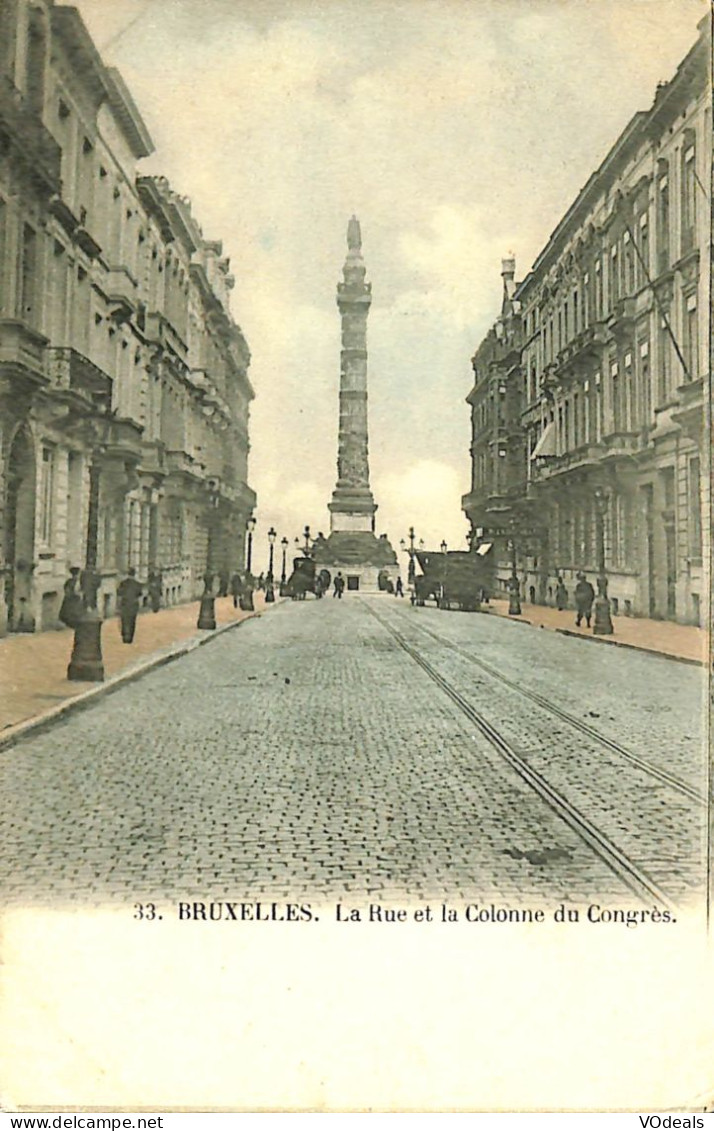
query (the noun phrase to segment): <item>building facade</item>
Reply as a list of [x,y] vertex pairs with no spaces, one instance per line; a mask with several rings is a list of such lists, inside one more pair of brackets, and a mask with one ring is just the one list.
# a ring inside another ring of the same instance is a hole
[[[520,388],[520,482],[511,484],[510,515],[518,553],[518,573],[524,597],[547,601],[560,575],[572,596],[577,571],[597,573],[602,542],[613,612],[702,623],[707,600],[705,570],[709,533],[709,454],[706,407],[709,390],[711,104],[709,80],[710,29],[704,20],[698,40],[669,82],[660,84],[651,109],[636,114],[557,227],[526,278],[513,290],[520,321],[519,363],[510,369],[510,380]],[[470,395],[476,452],[484,446],[479,421],[473,414],[477,385]],[[475,527],[474,498],[465,496],[463,506]]]
[[144,581],[150,571],[161,571],[166,603],[191,599],[200,591],[204,571],[242,567],[245,524],[256,500],[247,484],[248,418],[253,391],[247,376],[250,354],[227,303],[233,280],[220,243],[205,240],[186,199],[173,192],[165,179],[137,175],[138,162],[153,151],[148,131],[117,70],[104,65],[76,9],[41,0],[0,0],[0,547],[4,582],[0,591],[0,630],[27,631],[55,626],[69,567],[93,567],[101,577],[99,608],[106,616],[114,612],[117,580],[130,567]]

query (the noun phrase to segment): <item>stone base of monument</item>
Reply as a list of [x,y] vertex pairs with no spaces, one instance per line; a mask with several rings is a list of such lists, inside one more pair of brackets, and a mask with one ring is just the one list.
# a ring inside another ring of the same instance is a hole
[[388,577],[394,586],[399,575],[397,568],[379,567],[368,565],[357,565],[347,562],[337,562],[329,567],[333,581],[337,573],[341,572],[345,582],[344,597],[359,594],[373,594],[387,592],[379,588],[379,579],[380,574]]
[[339,571],[345,579],[344,596],[361,593],[376,593],[383,592],[379,585],[380,575],[394,584],[400,572],[395,552],[385,535],[378,537],[371,532],[359,531],[333,531],[328,538],[316,541],[313,548],[314,558],[318,572],[323,567],[329,570],[333,579]]

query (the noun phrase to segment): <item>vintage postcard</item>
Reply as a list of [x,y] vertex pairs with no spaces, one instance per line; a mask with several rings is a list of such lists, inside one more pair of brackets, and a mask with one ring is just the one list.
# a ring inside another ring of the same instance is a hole
[[4,1112],[153,1111],[681,1111],[697,1127],[714,1100],[710,761],[712,8],[699,0],[47,0],[0,0],[0,787],[2,791],[2,1092]]

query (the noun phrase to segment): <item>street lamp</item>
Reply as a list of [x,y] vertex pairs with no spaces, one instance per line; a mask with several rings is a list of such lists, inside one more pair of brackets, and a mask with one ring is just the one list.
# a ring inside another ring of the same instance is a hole
[[408,578],[408,585],[413,586],[415,582],[415,534],[414,527],[410,526],[408,533],[409,545],[407,549],[404,539],[400,540],[400,545],[403,551],[407,551],[409,555]]
[[305,556],[309,556],[310,544],[310,528],[307,524],[304,529],[303,536],[305,540],[305,546],[304,550]]
[[281,541],[282,553],[282,566],[280,584],[280,592],[281,596],[284,595],[284,588],[286,584],[286,560],[287,550],[289,543],[287,537],[284,536]]
[[277,533],[272,525],[268,532],[269,550],[269,562],[268,579],[272,582],[273,578],[274,556],[274,545],[277,537]]
[[200,600],[197,628],[204,630],[212,630],[216,628],[215,605],[215,597],[213,592],[212,549],[215,521],[215,511],[219,504],[220,498],[214,481],[208,480],[209,496],[209,525],[208,534],[206,570],[204,574],[204,590]]
[[100,481],[101,471],[96,452],[89,471],[89,489],[85,570],[81,573],[80,584],[82,595],[83,611],[75,626],[73,649],[67,673],[68,680],[98,682],[105,680],[101,644],[102,619],[97,609],[97,595],[100,584],[100,578],[97,568],[100,497]]
[[247,540],[246,572],[250,574],[252,570],[252,553],[253,535],[256,525],[256,521],[255,517],[251,516],[247,520],[246,524]]
[[445,540],[442,540],[440,547],[442,554],[446,554],[448,548]]
[[508,585],[509,589],[509,602],[508,615],[520,616],[522,612],[520,600],[520,587],[517,572],[517,549],[515,537],[512,537],[509,542],[509,546],[511,554],[511,574]]
[[598,594],[594,601],[593,610],[594,615],[592,631],[594,635],[608,635],[614,632],[607,590],[608,584],[605,561],[604,521],[609,499],[602,487],[598,486],[594,489],[595,509],[595,529],[598,575],[597,580]]

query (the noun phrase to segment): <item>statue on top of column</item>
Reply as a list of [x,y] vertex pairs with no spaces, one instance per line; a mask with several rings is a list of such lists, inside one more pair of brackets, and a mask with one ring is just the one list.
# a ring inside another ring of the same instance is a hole
[[349,250],[361,250],[361,232],[359,220],[353,215],[348,223],[347,236],[347,244]]

